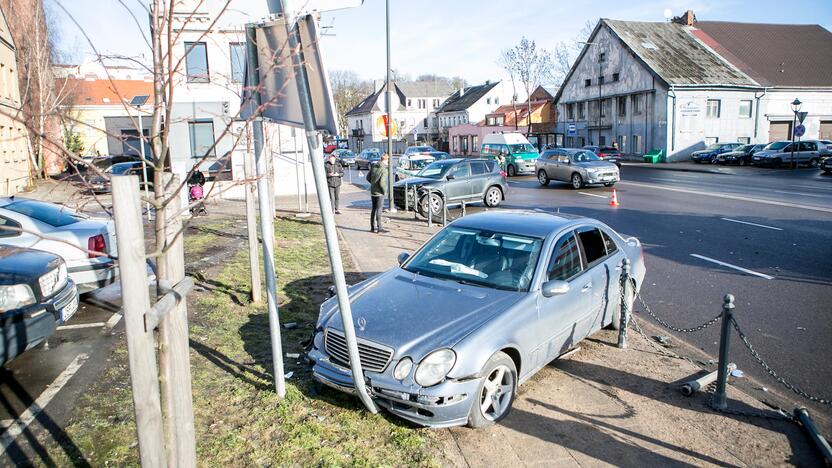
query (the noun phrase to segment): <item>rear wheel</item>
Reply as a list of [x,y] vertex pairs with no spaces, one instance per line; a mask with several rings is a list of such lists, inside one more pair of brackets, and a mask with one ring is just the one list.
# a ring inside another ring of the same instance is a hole
[[516,176],[517,172],[515,167],[513,164],[509,164],[507,167],[507,175],[508,177],[512,177]]
[[584,183],[582,178],[580,174],[576,173],[572,173],[574,174],[571,177],[571,182],[573,189],[580,189],[583,187]]
[[818,166],[818,159],[816,158],[814,158],[809,161],[809,167],[813,168],[817,168]]
[[739,159],[738,164],[740,166],[745,166],[746,164],[746,163],[745,159],[741,159],[743,158]]
[[517,372],[515,364],[509,356],[500,351],[494,354],[485,364],[480,374],[484,376],[481,382],[469,412],[468,426],[472,428],[480,428],[490,426],[506,417],[510,411],[515,397],[517,384]]
[[550,181],[550,180],[545,171],[545,170],[539,170],[538,173],[538,179],[539,183],[543,186],[548,186]]
[[502,199],[502,192],[497,186],[491,186],[487,191],[484,197],[484,203],[489,207],[497,207],[501,203]]

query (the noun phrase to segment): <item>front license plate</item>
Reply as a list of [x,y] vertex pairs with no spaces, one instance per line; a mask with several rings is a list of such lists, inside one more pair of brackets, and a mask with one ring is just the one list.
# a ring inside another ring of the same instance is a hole
[[79,301],[78,296],[74,295],[70,303],[64,307],[61,311],[61,318],[62,322],[66,322],[75,314],[77,310],[79,305]]

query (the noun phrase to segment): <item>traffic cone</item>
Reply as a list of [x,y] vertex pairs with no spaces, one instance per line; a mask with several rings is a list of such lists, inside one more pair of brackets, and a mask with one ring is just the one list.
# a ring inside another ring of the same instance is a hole
[[620,206],[620,203],[618,202],[616,189],[613,189],[613,193],[611,197],[610,206],[616,207]]

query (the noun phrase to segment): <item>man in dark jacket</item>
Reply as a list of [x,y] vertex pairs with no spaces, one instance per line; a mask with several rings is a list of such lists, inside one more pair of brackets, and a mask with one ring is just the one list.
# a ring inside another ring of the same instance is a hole
[[381,157],[379,162],[370,167],[367,177],[367,181],[370,182],[370,190],[372,202],[372,208],[370,222],[371,228],[371,232],[383,233],[388,231],[382,228],[381,218],[384,199],[387,192],[388,178],[388,167],[389,155],[385,152]]
[[334,213],[340,214],[339,205],[339,193],[344,171],[342,165],[337,160],[336,156],[331,154],[324,165],[327,179],[327,184],[329,189],[329,193]]

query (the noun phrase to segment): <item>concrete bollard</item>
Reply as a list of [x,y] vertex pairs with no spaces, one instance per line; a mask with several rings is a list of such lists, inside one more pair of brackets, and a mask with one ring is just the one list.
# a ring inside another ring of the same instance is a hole
[[793,413],[794,417],[798,419],[809,437],[816,446],[823,456],[825,460],[826,466],[832,466],[832,449],[827,441],[820,433],[810,417],[808,411],[804,406],[800,408],[796,408]]
[[733,320],[734,296],[730,294],[726,294],[724,298],[721,328],[717,385],[713,401],[715,408],[719,410],[723,410],[727,408],[727,397],[726,392],[728,371],[728,357],[730,334],[731,321]]
[[[683,395],[690,397],[696,392],[710,385],[717,380],[718,370],[716,370],[696,379],[685,382],[680,386],[680,390]],[[733,372],[738,367],[733,363],[728,363],[728,373]]]

